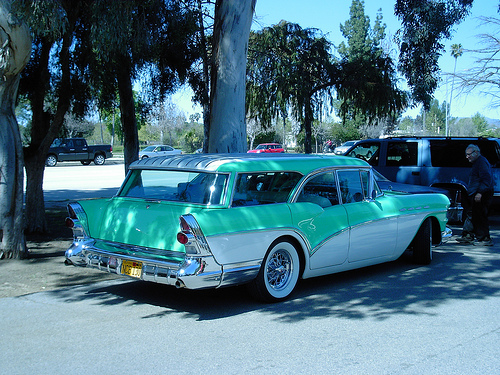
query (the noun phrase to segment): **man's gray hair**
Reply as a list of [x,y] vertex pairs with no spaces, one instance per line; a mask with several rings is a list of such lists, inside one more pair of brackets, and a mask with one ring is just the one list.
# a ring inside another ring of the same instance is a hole
[[480,154],[480,149],[477,145],[473,144],[471,144],[465,149],[469,150],[467,149],[473,149],[471,150],[478,152],[476,153]]

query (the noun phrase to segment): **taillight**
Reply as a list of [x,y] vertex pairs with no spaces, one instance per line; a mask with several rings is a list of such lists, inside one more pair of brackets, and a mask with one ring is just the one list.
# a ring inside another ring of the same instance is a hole
[[74,226],[74,220],[73,222],[72,218],[68,217],[65,219],[65,223],[66,227],[71,228],[75,227]]
[[181,232],[180,231],[177,235],[177,241],[182,244],[184,245],[188,243],[189,240],[187,235],[185,233]]
[[76,213],[75,212],[72,206],[70,205],[68,205],[68,210],[69,218],[73,219],[77,219]]

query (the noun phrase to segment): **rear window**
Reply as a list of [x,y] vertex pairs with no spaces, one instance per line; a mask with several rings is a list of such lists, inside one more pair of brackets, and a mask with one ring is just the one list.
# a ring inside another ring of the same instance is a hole
[[431,162],[433,167],[470,167],[471,165],[465,157],[465,151],[468,145],[473,144],[477,145],[480,149],[482,155],[486,157],[492,166],[496,166],[499,161],[499,147],[496,141],[482,140],[430,140],[431,156]]
[[214,205],[222,204],[224,193],[229,175],[213,173],[180,171],[156,170],[132,170],[124,184],[123,189],[119,192],[119,196],[125,197],[160,200],[201,204]]

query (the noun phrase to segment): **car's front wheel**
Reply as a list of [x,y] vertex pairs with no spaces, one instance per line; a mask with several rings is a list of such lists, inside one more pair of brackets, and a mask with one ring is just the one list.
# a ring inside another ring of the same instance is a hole
[[57,160],[56,156],[52,155],[48,155],[50,156],[47,156],[45,164],[46,164],[46,166],[52,167],[56,165],[57,164]]
[[270,247],[265,256],[257,277],[249,285],[249,289],[253,296],[261,300],[268,302],[277,302],[288,298],[295,288],[299,277],[300,269],[300,262],[297,250],[293,244],[288,241],[276,241]]
[[103,155],[99,154],[95,156],[94,160],[94,164],[97,165],[103,165],[105,162],[105,157]]
[[432,259],[432,251],[431,228],[431,221],[428,217],[422,224],[417,233],[414,239],[412,244],[413,250],[413,258],[414,262],[418,264],[422,264],[426,265],[431,263]]

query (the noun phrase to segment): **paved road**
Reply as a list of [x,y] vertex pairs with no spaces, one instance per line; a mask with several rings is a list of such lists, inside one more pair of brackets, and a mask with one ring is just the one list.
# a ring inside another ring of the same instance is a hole
[[[191,374],[425,374],[500,374],[500,246],[485,247],[448,243],[435,249],[433,264],[418,268],[404,257],[391,263],[325,277],[302,281],[293,297],[284,303],[267,305],[254,302],[242,287],[201,291],[178,290],[171,287],[123,279],[0,300],[0,374],[163,374],[171,372]],[[500,243],[500,219],[495,217],[492,224],[494,238]]]
[[284,303],[265,305],[254,302],[242,287],[202,291],[179,290],[161,285],[125,280],[111,281],[0,300],[0,363],[4,374],[163,374],[171,372],[191,374],[446,374],[499,374],[500,325],[499,320],[500,296],[500,257],[497,249],[449,244],[439,248],[430,267],[416,267],[404,259],[388,264],[301,282],[292,299]]
[[46,202],[57,201],[62,201],[100,197],[109,197],[113,196],[121,185],[125,176],[125,168],[123,163],[123,159],[111,162],[111,159],[101,166],[97,166],[93,164],[84,167],[80,163],[74,162],[58,163],[55,167],[45,168],[44,181],[44,197]]

